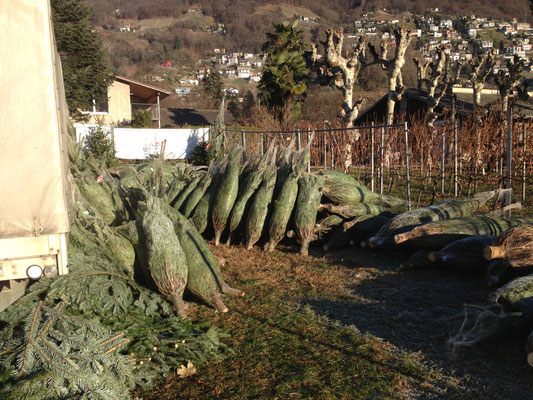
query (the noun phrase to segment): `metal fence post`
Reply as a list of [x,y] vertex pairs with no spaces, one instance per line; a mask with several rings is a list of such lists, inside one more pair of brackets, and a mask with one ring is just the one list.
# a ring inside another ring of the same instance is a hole
[[[311,137],[311,130],[312,129],[308,128],[307,137],[307,143],[308,145]],[[307,167],[307,172],[310,173],[311,169],[311,157],[310,155]],[[309,144],[309,148],[311,148],[311,144],[310,146]],[[311,149],[309,150],[311,153]]]
[[522,202],[524,203],[526,200],[526,125],[524,121],[523,126],[522,136],[523,146],[523,156],[522,175]]
[[380,152],[380,194],[383,194],[384,184],[384,136],[385,128],[383,127],[382,126],[381,130],[380,147],[381,145]]
[[324,159],[323,161],[324,165],[324,169],[327,169],[327,141],[326,143],[327,134],[325,130],[323,132],[323,143],[324,147],[323,152]]
[[406,178],[407,194],[408,206],[408,210],[411,210],[411,193],[410,180],[409,159],[408,134],[408,130],[407,121],[405,121],[404,124],[405,149],[406,173]]
[[243,152],[244,158],[246,158],[246,141],[245,134],[244,130],[241,130],[241,144],[242,142]]
[[445,192],[445,159],[446,153],[445,155],[446,137],[446,131],[447,130],[443,129],[442,134],[442,144],[441,165],[441,193],[444,194]]
[[454,128],[454,178],[453,176],[454,182],[454,196],[457,197],[458,195],[458,121],[455,121]]
[[[507,134],[507,167],[506,188],[511,189],[512,186],[511,181],[511,170],[512,164],[511,166],[512,158],[512,129],[513,131],[512,122],[512,106],[510,105],[508,109]],[[511,190],[506,192],[505,198],[505,202],[506,206],[510,205],[512,200],[511,195]],[[507,218],[511,218],[511,211],[507,210],[505,214]]]
[[334,153],[333,146],[334,148],[333,143],[332,132],[331,130],[329,131],[330,135],[330,146],[331,164],[331,169],[335,169]]
[[297,150],[300,150],[301,149],[301,145],[300,130],[298,130],[300,129],[296,130],[296,140]]
[[371,136],[371,184],[371,191],[374,192],[374,144],[374,130],[373,125],[374,127],[374,123],[372,120],[372,126],[370,130]]

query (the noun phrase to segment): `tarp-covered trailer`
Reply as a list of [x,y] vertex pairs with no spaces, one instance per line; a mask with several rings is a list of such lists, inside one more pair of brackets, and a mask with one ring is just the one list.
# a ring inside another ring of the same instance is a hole
[[69,188],[67,146],[67,114],[60,60],[55,45],[49,0],[0,0],[0,85],[3,97],[0,108],[0,311],[7,307],[23,294],[29,279],[38,279],[44,275],[50,277],[68,273],[67,252],[67,236],[69,229],[69,210],[72,203]]

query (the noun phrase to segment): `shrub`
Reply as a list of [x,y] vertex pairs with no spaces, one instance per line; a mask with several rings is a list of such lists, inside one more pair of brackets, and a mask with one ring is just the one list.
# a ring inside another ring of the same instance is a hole
[[112,133],[111,129],[107,129],[99,124],[94,127],[90,128],[85,147],[86,152],[91,154],[95,158],[99,160],[103,160],[107,166],[117,165],[118,161],[115,156],[116,150],[115,152],[114,142],[112,138]]
[[193,165],[209,165],[210,161],[214,158],[212,153],[209,148],[210,146],[209,142],[202,140],[198,142],[198,143],[192,153],[191,160]]
[[134,114],[132,119],[131,126],[134,128],[154,128],[155,124],[153,120],[152,119],[152,115],[150,110],[137,110]]

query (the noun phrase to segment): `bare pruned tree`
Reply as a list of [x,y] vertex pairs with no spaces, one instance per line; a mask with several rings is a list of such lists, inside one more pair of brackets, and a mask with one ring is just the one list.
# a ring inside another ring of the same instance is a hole
[[472,68],[472,72],[470,76],[470,81],[473,88],[473,95],[474,113],[481,105],[481,94],[487,79],[494,69],[495,63],[495,55],[493,51],[491,51],[475,56],[471,59],[470,64]]
[[308,61],[313,69],[317,72],[320,78],[327,84],[332,84],[337,88],[341,90],[343,97],[340,113],[340,117],[344,120],[347,127],[352,127],[354,120],[357,118],[363,99],[354,99],[354,86],[360,71],[364,64],[361,56],[365,48],[366,38],[363,36],[359,37],[353,50],[345,56],[343,54],[343,45],[344,37],[343,28],[338,29],[330,29],[326,30],[326,41],[321,43],[325,46],[325,57],[319,58],[316,43],[311,44],[312,51],[308,54]]
[[513,96],[515,88],[517,89],[522,79],[522,73],[524,69],[524,63],[516,54],[513,60],[507,60],[507,71],[502,69],[496,76],[496,84],[498,88],[502,103],[502,111],[506,113],[509,106],[509,99]]
[[[473,89],[473,103],[474,119],[478,124],[482,124],[482,119],[480,114],[481,104],[481,95],[487,79],[488,77],[493,71],[495,64],[495,54],[493,50],[474,56],[469,63],[472,68],[470,79]],[[479,166],[482,166],[484,172],[483,161],[481,158],[481,134],[478,128],[476,138],[476,145],[474,169],[476,174]]]
[[388,90],[387,113],[386,124],[393,124],[394,120],[394,111],[395,103],[401,100],[407,88],[403,85],[402,68],[405,64],[405,54],[412,38],[407,27],[401,25],[394,29],[395,45],[395,53],[392,59],[387,59],[390,41],[382,41],[380,44],[380,50],[379,54],[374,46],[370,42],[368,46],[374,60],[370,65],[375,63],[380,64],[383,70],[387,71],[388,75]]
[[[418,91],[422,95],[422,86],[426,87],[427,104],[426,125],[429,133],[430,147],[431,148],[435,136],[434,127],[435,122],[442,114],[442,110],[437,112],[437,107],[444,96],[448,96],[453,99],[453,86],[458,80],[462,66],[459,62],[452,62],[450,57],[446,53],[446,46],[441,46],[437,48],[435,56],[432,61],[425,60],[413,59],[417,68],[418,82]],[[431,150],[428,153],[428,162],[431,171]]]
[[402,77],[402,68],[405,63],[405,54],[411,40],[410,32],[405,26],[399,26],[394,33],[396,47],[394,57],[390,59],[387,58],[390,43],[385,41],[381,42],[379,55],[373,44],[367,44],[373,56],[373,60],[369,62],[365,61],[364,53],[366,42],[366,36],[359,36],[353,48],[349,52],[343,51],[344,33],[342,28],[326,30],[326,41],[321,42],[325,49],[325,56],[321,58],[318,54],[317,44],[311,43],[311,51],[306,53],[307,60],[310,68],[317,72],[323,84],[332,84],[342,91],[343,97],[340,113],[340,117],[344,120],[347,127],[352,127],[354,120],[358,117],[363,98],[355,99],[354,88],[358,76],[361,70],[371,65],[378,64],[388,72],[388,83],[387,124],[393,124],[394,108],[395,102],[400,101],[406,90]]

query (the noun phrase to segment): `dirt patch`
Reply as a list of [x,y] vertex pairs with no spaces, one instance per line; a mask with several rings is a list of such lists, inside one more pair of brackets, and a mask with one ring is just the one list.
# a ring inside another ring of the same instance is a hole
[[476,348],[463,354],[452,354],[448,344],[448,339],[458,331],[462,320],[464,304],[485,304],[490,290],[486,287],[483,277],[442,270],[410,271],[398,271],[398,265],[409,257],[407,253],[384,251],[372,251],[354,248],[335,252],[331,257],[332,262],[340,262],[352,271],[353,280],[346,287],[355,298],[341,301],[325,298],[303,300],[316,310],[345,325],[356,325],[362,332],[367,332],[409,352],[420,352],[426,361],[442,369],[445,373],[469,383],[471,391],[465,398],[508,399],[531,399],[533,370],[527,365],[524,352],[525,338],[508,338]]

